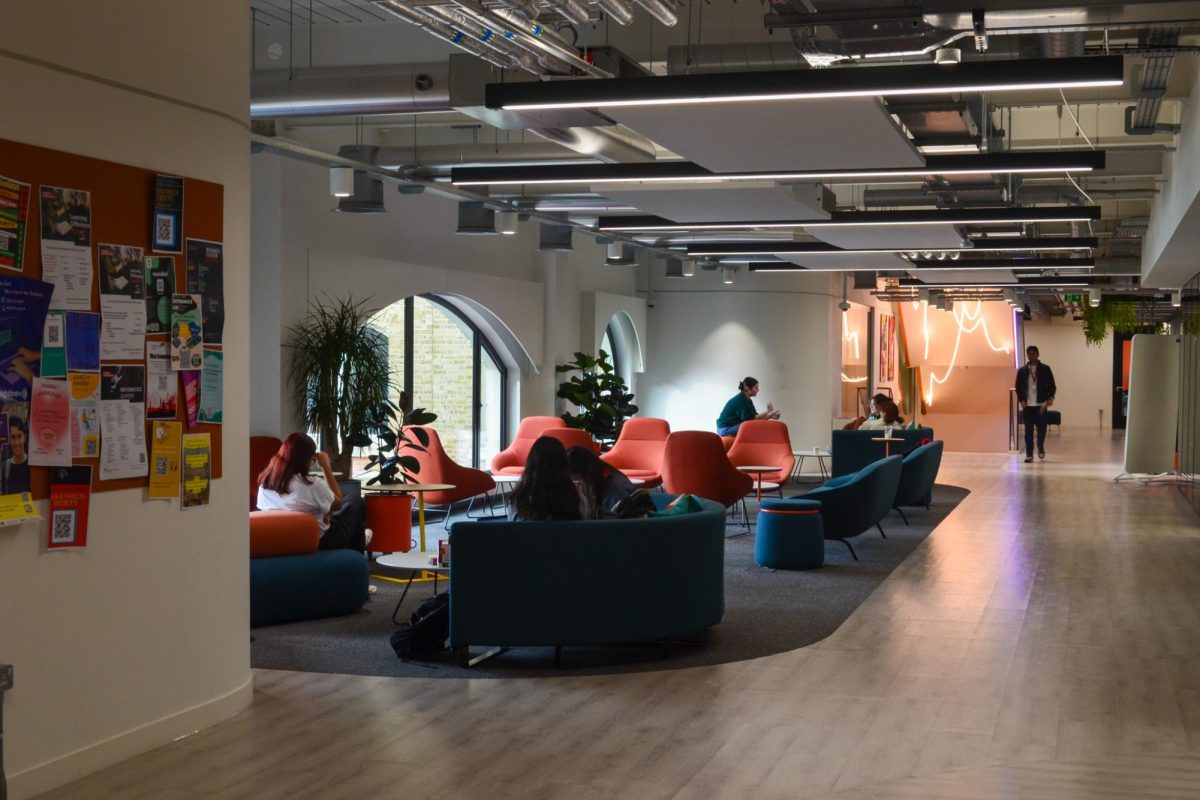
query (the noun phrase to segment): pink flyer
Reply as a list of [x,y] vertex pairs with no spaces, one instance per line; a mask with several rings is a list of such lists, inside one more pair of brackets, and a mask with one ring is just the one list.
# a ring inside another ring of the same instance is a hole
[[70,420],[71,413],[69,384],[65,381],[34,377],[29,424],[29,463],[34,466],[71,466],[72,461]]

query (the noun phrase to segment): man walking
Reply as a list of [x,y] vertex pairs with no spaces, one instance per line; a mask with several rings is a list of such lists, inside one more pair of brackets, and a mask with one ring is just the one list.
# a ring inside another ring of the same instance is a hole
[[1053,404],[1056,390],[1053,374],[1050,368],[1039,361],[1039,349],[1035,346],[1029,346],[1026,350],[1028,364],[1017,371],[1015,386],[1018,403],[1022,410],[1025,433],[1026,456],[1025,463],[1031,463],[1033,459],[1034,437],[1034,427],[1037,427],[1037,446],[1039,459],[1045,459],[1045,451],[1044,447],[1047,429],[1046,412]]

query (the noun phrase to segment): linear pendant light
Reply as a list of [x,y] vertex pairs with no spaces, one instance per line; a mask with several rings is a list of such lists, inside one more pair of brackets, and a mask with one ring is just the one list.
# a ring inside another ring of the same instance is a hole
[[964,62],[953,65],[928,64],[684,75],[518,83],[488,84],[485,89],[485,106],[509,110],[701,104],[950,93],[1116,86],[1123,85],[1123,59],[1120,55],[1070,58]]
[[1106,163],[1105,150],[1065,152],[1041,151],[927,157],[925,167],[788,171],[784,170],[731,173],[715,173],[693,162],[677,161],[583,165],[536,165],[512,167],[456,167],[451,169],[451,183],[458,186],[624,183],[708,183],[779,180],[816,180],[842,184],[891,178],[914,178],[935,175],[1082,173],[1103,169]]
[[753,221],[681,223],[655,216],[619,216],[600,218],[597,230],[619,232],[764,229],[831,228],[863,226],[969,224],[993,224],[1064,221],[1092,221],[1100,219],[1101,208],[1097,206],[1069,206],[1065,207],[1029,207],[981,209],[949,209],[922,211],[865,211],[833,212],[828,220]]
[[[687,245],[687,255],[729,256],[775,254],[803,254],[824,255],[853,254],[858,255],[914,252],[913,247],[879,248],[841,248],[818,242],[765,242],[759,243],[706,242]],[[1060,251],[1093,249],[1099,245],[1096,237],[1038,237],[1034,238],[1013,237],[1013,238],[980,240],[972,247],[930,248],[935,252],[950,253],[1026,250]]]
[[934,282],[927,282],[917,279],[900,279],[899,284],[900,288],[907,288],[914,287],[932,289],[963,288],[971,289],[980,288],[1031,287],[1074,288],[1090,287],[1092,283],[1089,278],[1034,277],[1021,279],[1014,281],[989,281],[981,283],[957,282],[938,283]]
[[[985,259],[951,262],[939,261],[917,264],[897,264],[895,270],[901,272],[961,272],[1007,270],[1029,270],[1059,268],[1090,270],[1095,268],[1094,260],[1087,259],[1043,259],[1001,260]],[[780,260],[767,256],[745,256],[719,259],[721,264],[747,264],[750,271],[759,272],[845,272],[878,271],[877,266],[864,269],[861,265],[813,266],[802,266],[792,262]]]

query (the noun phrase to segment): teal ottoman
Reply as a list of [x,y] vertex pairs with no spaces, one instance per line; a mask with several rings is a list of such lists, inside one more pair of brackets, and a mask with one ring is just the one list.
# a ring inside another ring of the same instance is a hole
[[320,551],[304,554],[250,559],[250,589],[251,627],[354,613],[364,605],[368,597],[369,569],[367,560],[362,553],[344,549]]
[[801,569],[822,567],[824,559],[824,536],[820,501],[800,499],[764,499],[760,505],[756,526],[755,560],[762,566],[774,569]]

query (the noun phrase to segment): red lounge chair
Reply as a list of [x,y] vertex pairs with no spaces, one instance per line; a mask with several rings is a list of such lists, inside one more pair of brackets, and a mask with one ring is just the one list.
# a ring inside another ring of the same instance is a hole
[[735,466],[779,465],[778,471],[762,473],[761,478],[763,491],[776,491],[790,478],[795,461],[786,424],[773,420],[748,420],[741,424],[732,447],[728,450],[728,459]]
[[491,472],[495,475],[519,475],[523,470],[524,464],[533,443],[547,430],[566,428],[565,422],[560,417],[532,416],[522,420],[517,432],[509,446],[494,457],[491,464]]
[[719,502],[729,509],[753,489],[753,480],[749,475],[738,471],[727,458],[719,436],[714,433],[699,431],[680,431],[669,434],[664,450],[662,473],[664,489],[670,493],[688,493]]
[[631,418],[626,421],[612,450],[602,455],[601,459],[630,478],[637,478],[645,481],[645,486],[652,487],[662,482],[662,466],[666,442],[671,430],[666,420],[654,418]]

